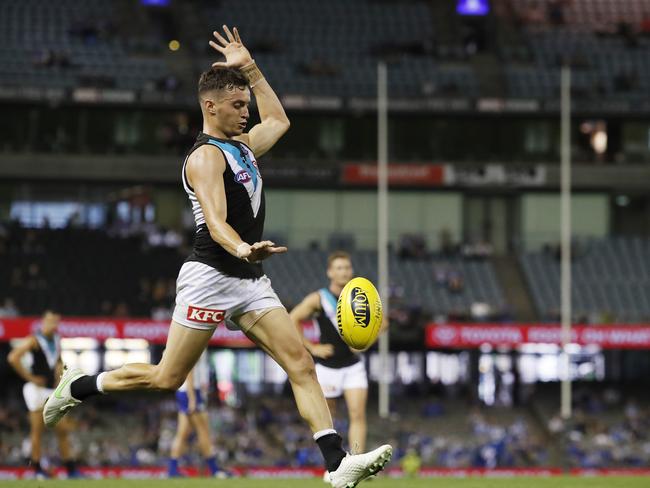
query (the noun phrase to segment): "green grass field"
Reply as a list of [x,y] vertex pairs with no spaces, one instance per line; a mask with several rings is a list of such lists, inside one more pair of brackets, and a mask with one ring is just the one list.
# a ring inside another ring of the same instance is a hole
[[[383,477],[358,485],[364,488],[509,488],[650,488],[650,477],[608,477],[590,478],[568,477],[534,478],[519,477],[515,478],[463,478],[394,479]],[[14,481],[0,482],[0,486],[10,486],[18,488],[125,488],[196,488],[202,487],[215,488],[325,488],[329,485],[318,479],[247,479],[225,480],[197,479],[165,480],[87,480],[67,481],[59,480],[37,481]]]

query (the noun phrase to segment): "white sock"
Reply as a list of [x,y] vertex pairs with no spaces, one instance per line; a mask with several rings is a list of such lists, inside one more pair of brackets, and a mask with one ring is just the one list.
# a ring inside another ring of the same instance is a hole
[[104,377],[107,373],[108,372],[101,372],[97,377],[96,381],[96,385],[97,389],[100,393],[105,394],[104,390],[103,389],[103,385],[102,385]]
[[316,441],[322,437],[323,437],[330,434],[337,434],[337,431],[334,429],[327,429],[316,432],[313,436],[314,441]]

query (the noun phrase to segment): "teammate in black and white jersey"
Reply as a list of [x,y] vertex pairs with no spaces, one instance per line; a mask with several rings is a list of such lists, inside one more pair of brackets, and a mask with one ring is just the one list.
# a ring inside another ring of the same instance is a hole
[[[289,121],[278,98],[241,41],[238,32],[223,25],[225,38],[215,30],[211,46],[225,56],[225,62],[216,63],[200,77],[198,91],[203,118],[203,130],[183,163],[182,180],[194,211],[197,228],[194,250],[178,274],[176,304],[164,354],[159,364],[128,364],[116,370],[86,377],[80,370],[66,372],[45,406],[44,417],[46,425],[55,425],[66,412],[92,394],[131,390],[177,390],[205,348],[217,325],[225,320],[229,327],[238,327],[287,371],[300,414],[309,424],[321,449],[335,488],[351,487],[380,469],[388,462],[393,449],[388,444],[365,455],[347,456],[341,445],[341,439],[333,428],[330,412],[316,377],[313,360],[303,346],[298,333],[264,273],[260,261],[288,249],[262,239],[265,209],[263,185],[256,158],[267,152],[289,128]],[[251,92],[255,95],[261,122],[244,134],[248,121]]]
[[[20,377],[26,381],[23,387],[23,396],[29,413],[31,453],[31,465],[35,472],[35,476],[40,479],[50,477],[41,465],[42,437],[44,429],[43,416],[43,406],[47,398],[53,391],[54,384],[61,375],[62,369],[60,339],[57,331],[61,316],[51,311],[46,311],[43,316],[41,326],[34,334],[27,337],[8,354],[8,361]],[[68,477],[79,477],[72,454],[69,440],[70,422],[61,422],[56,427],[56,434],[61,458],[64,462],[68,473]],[[26,366],[22,360],[31,354],[31,366]]]

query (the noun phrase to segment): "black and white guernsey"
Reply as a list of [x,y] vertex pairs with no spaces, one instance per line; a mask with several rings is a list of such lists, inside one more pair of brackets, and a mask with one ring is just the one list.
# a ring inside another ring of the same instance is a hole
[[320,337],[319,342],[322,344],[330,344],[334,346],[334,351],[333,355],[326,359],[320,358],[314,358],[315,362],[330,368],[344,368],[355,364],[360,361],[360,357],[355,353],[351,351],[349,347],[341,338],[338,329],[336,315],[337,297],[327,288],[323,288],[318,291],[321,303],[321,313],[318,315],[317,320],[320,331]]
[[32,374],[36,376],[42,376],[46,378],[46,388],[54,388],[55,384],[55,376],[56,366],[59,360],[61,352],[60,340],[60,336],[56,334],[49,338],[45,336],[39,330],[34,334],[39,347],[32,351],[33,362],[31,369]]
[[202,208],[193,188],[189,184],[186,174],[186,167],[189,156],[198,148],[207,144],[214,146],[222,152],[226,162],[226,168],[223,174],[227,208],[226,222],[237,232],[244,242],[251,244],[262,240],[265,214],[265,200],[262,181],[254,154],[250,148],[243,143],[235,140],[220,139],[201,132],[184,160],[182,175],[183,186],[190,200],[197,228],[193,249],[186,261],[195,261],[208,265],[226,275],[243,279],[256,279],[264,275],[262,264],[248,263],[228,253],[223,247],[213,240],[208,230]]

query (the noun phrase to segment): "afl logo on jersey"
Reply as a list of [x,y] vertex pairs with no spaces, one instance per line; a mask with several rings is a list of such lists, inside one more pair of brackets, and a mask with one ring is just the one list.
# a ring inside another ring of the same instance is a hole
[[235,176],[235,182],[243,184],[245,184],[251,181],[251,176],[249,172],[245,170],[240,170]]

